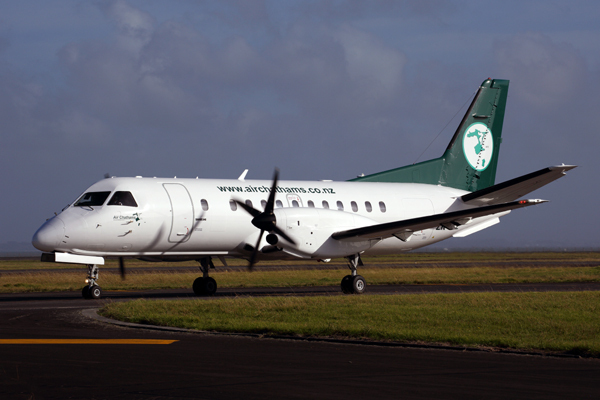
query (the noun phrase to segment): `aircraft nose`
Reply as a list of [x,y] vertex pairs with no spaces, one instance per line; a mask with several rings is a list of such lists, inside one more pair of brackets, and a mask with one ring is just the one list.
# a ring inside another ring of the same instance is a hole
[[57,248],[64,233],[64,223],[59,218],[55,217],[45,223],[37,230],[32,239],[33,246],[42,251],[51,252]]

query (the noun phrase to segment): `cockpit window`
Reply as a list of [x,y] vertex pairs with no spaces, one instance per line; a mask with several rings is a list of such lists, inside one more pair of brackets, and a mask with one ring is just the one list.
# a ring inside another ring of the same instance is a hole
[[110,200],[107,205],[112,206],[116,205],[121,206],[138,207],[136,202],[132,195],[130,191],[116,191]]
[[74,206],[84,207],[95,206],[102,206],[110,194],[110,190],[105,192],[88,192],[81,196],[74,204]]

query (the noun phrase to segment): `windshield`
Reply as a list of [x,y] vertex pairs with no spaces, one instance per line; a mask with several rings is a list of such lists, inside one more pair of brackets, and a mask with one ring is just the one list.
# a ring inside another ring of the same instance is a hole
[[115,205],[125,206],[136,207],[138,206],[130,191],[117,191],[112,197],[108,204],[106,204],[110,206]]
[[84,207],[95,206],[102,206],[110,194],[110,190],[105,192],[87,192],[82,196],[75,202],[74,206]]

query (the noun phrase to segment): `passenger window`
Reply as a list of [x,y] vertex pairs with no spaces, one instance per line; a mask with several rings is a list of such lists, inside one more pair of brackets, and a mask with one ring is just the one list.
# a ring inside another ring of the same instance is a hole
[[313,208],[315,207],[314,202],[311,200],[310,199],[307,203],[308,207]]
[[354,201],[351,202],[351,207],[353,212],[357,212],[358,211],[358,207],[356,202]]
[[237,209],[237,204],[234,200],[230,200],[229,203],[230,207],[232,211],[236,211]]
[[293,200],[292,202],[292,206],[295,207],[299,207],[299,204],[297,200]]
[[383,213],[387,212],[386,211],[386,206],[384,202],[379,202],[380,211]]
[[341,201],[337,201],[336,203],[337,207],[338,210],[343,211],[344,209],[343,203]]
[[95,206],[102,206],[110,194],[110,190],[105,192],[90,192],[86,193],[79,198],[74,204],[74,206],[84,207]]
[[261,205],[263,209],[264,210],[266,206],[267,203],[266,200],[262,199],[264,200],[261,200]]
[[367,212],[372,212],[372,206],[370,202],[368,201],[365,202],[365,207]]
[[325,200],[323,200],[322,203],[323,208],[325,209],[329,209],[329,205],[327,201]]
[[246,205],[253,208],[253,205],[251,200],[247,199],[245,202]]
[[206,199],[201,199],[201,206],[204,211],[207,211],[209,208],[208,203]]
[[283,208],[283,204],[282,204],[281,200],[277,200],[276,203],[276,207],[279,208]]

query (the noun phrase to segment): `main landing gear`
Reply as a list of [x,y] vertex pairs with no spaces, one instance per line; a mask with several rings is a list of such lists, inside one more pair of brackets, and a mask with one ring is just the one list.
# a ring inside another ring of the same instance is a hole
[[196,279],[193,284],[193,289],[194,293],[198,296],[211,296],[215,294],[217,290],[217,285],[216,281],[208,276],[209,268],[215,268],[211,258],[209,257],[197,260],[200,264],[200,269],[204,275]]
[[102,293],[101,287],[97,285],[96,282],[98,278],[99,269],[97,265],[92,264],[88,264],[88,276],[86,280],[87,285],[83,287],[82,291],[82,295],[84,299],[98,299],[101,297]]
[[341,289],[344,294],[362,294],[366,289],[366,283],[365,279],[361,276],[357,274],[357,267],[365,265],[361,261],[359,253],[351,256],[346,257],[348,261],[348,266],[351,270],[351,274],[344,277],[341,282]]

